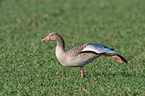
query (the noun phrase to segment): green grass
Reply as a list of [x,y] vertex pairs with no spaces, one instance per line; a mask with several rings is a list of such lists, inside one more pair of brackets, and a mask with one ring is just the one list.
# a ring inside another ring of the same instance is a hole
[[[47,95],[51,96],[56,95],[60,96],[71,95],[75,95],[79,96],[90,95],[90,96],[94,95],[119,95],[123,96],[132,95],[136,96],[145,95],[145,26],[145,0],[76,0],[0,0],[0,95],[3,96],[8,95],[19,96],[23,95],[36,96]],[[50,32],[57,32],[64,38],[66,45],[66,50],[72,47],[80,44],[89,42],[94,43],[100,43],[109,47],[116,49],[115,51],[121,54],[128,60],[128,64],[125,63],[121,64],[117,63],[114,59],[107,57],[100,57],[96,60],[89,64],[85,66],[85,75],[84,79],[80,78],[80,68],[65,67],[60,64],[56,58],[55,54],[55,50],[56,42],[41,42],[41,39],[47,36]]]

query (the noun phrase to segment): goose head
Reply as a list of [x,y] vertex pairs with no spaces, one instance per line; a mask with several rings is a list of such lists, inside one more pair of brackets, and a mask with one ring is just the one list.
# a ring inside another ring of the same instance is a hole
[[49,40],[50,41],[55,40],[56,41],[60,36],[55,32],[51,33],[48,35],[48,36],[41,40],[42,41],[48,41]]

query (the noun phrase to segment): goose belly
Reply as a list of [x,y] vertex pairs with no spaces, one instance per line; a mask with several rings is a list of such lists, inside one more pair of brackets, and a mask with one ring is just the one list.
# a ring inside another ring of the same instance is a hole
[[61,60],[62,59],[59,60],[62,65],[65,66],[71,66],[78,67],[82,67],[96,59],[98,56],[99,55],[79,55],[77,56],[73,56],[69,57],[71,56],[66,56],[65,59]]

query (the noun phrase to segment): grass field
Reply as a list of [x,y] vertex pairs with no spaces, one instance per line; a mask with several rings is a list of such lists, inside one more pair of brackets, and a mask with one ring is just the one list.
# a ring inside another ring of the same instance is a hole
[[[119,95],[123,96],[132,95],[145,96],[145,0],[0,0],[0,95],[3,96],[9,95],[12,96],[30,95],[28,96],[45,96],[43,95],[52,96],[54,95],[59,96],[69,96],[73,95],[80,96],[110,95]],[[116,62],[116,60],[108,57],[100,57],[96,60],[86,66],[85,67],[85,75],[84,79],[80,78],[80,68],[65,67],[60,64],[56,58],[55,54],[55,50],[56,42],[43,42],[40,40],[47,36],[50,32],[57,32],[64,38],[66,45],[66,50],[70,48],[80,44],[89,42],[94,43],[100,43],[107,46],[115,49],[115,51],[121,54],[128,60],[128,64],[125,63],[121,64]]]

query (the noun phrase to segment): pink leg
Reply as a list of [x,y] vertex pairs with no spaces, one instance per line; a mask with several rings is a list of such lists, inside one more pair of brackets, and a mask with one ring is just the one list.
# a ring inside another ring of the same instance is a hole
[[83,69],[81,69],[81,78],[83,78]]
[[123,63],[123,62],[119,56],[116,56],[104,54],[102,55],[107,56],[114,58],[116,58],[118,63]]

